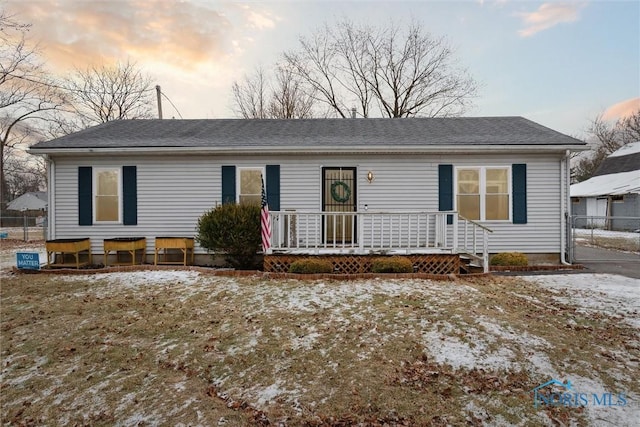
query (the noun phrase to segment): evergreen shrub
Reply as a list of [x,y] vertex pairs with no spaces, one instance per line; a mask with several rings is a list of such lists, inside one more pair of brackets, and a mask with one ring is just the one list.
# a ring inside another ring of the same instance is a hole
[[371,272],[376,273],[413,273],[413,265],[411,261],[407,258],[400,257],[396,256],[390,257],[382,257],[372,260]]
[[490,261],[490,265],[499,266],[528,266],[528,260],[525,254],[518,252],[502,252],[493,256]]
[[290,273],[306,274],[329,273],[333,273],[333,267],[332,263],[326,260],[311,258],[305,258],[296,261],[291,264],[289,270]]
[[233,267],[239,269],[251,269],[256,267],[256,261],[255,257],[261,246],[260,205],[222,204],[204,214],[198,219],[196,240],[200,245],[216,254],[223,254],[227,262]]

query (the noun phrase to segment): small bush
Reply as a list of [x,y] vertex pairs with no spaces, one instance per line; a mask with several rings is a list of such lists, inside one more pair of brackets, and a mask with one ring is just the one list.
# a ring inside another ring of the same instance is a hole
[[528,261],[526,255],[522,253],[518,252],[504,252],[496,254],[492,257],[490,261],[490,265],[501,266],[528,266]]
[[411,261],[407,258],[400,257],[394,256],[396,257],[387,257],[377,258],[372,261],[372,265],[371,270],[374,273],[413,273],[413,265]]
[[260,217],[260,205],[223,204],[207,212],[199,218],[197,226],[197,234],[196,239],[201,246],[215,253],[224,254],[227,262],[234,267],[240,269],[246,269],[255,268],[255,256],[260,248],[261,244]]
[[306,258],[294,262],[290,265],[289,272],[292,273],[305,274],[328,273],[333,273],[333,266],[331,262],[325,260],[310,258]]

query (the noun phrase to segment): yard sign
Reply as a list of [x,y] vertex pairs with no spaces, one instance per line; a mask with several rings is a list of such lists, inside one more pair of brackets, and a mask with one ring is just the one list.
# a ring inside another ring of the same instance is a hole
[[39,253],[25,253],[17,252],[17,268],[19,269],[40,270]]

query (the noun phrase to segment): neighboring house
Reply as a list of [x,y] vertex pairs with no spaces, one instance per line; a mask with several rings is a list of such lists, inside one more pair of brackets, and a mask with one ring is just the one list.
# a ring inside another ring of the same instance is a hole
[[[529,254],[531,259],[559,262],[566,247],[565,217],[569,207],[569,151],[582,150],[584,143],[521,117],[483,117],[469,118],[249,120],[141,120],[113,121],[31,147],[30,153],[47,156],[49,180],[49,239],[91,237],[93,253],[102,253],[103,238],[146,236],[149,254],[156,236],[194,236],[198,217],[220,203],[260,203],[261,175],[264,179],[273,227],[271,252],[322,253],[375,253],[456,252],[462,247],[477,252],[474,239],[483,233],[483,225],[491,230],[488,252],[519,251]],[[197,246],[196,255],[206,255],[206,251]]]
[[7,210],[18,211],[42,211],[47,209],[47,203],[48,197],[47,192],[40,192],[29,192],[21,195],[10,202],[7,206]]
[[[576,184],[571,185],[572,215],[574,215],[574,224],[580,228],[603,228],[622,231],[631,231],[640,229],[640,142],[635,142],[624,146],[607,157],[600,166],[592,178]],[[609,221],[606,217],[612,217]],[[628,219],[619,219],[623,217]]]

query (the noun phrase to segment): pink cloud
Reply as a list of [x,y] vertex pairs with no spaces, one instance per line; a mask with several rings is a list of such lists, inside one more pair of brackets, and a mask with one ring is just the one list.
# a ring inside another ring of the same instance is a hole
[[604,120],[616,121],[616,120],[627,117],[640,110],[640,97],[636,97],[615,104],[606,109],[602,116]]
[[517,33],[523,37],[529,37],[539,32],[550,28],[562,23],[567,23],[576,21],[579,17],[579,12],[585,5],[581,3],[543,3],[536,11],[528,13],[519,13],[522,19],[525,27]]
[[9,5],[18,18],[33,25],[30,31],[33,38],[40,41],[41,47],[49,62],[57,68],[83,67],[88,64],[110,62],[130,57],[137,61],[153,60],[172,64],[179,68],[190,68],[201,63],[218,60],[232,53],[234,49],[230,34],[234,26],[222,13],[197,3],[185,2],[137,0],[127,1],[99,1],[49,0],[13,2]]

